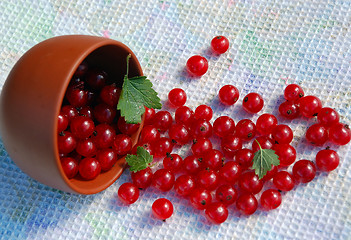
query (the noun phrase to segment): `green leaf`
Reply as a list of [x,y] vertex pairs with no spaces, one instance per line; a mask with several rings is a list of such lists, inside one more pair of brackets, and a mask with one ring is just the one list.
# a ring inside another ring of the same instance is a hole
[[275,154],[275,151],[271,149],[262,149],[259,143],[257,142],[260,148],[255,154],[253,159],[253,163],[252,167],[255,171],[256,175],[261,179],[266,175],[266,173],[272,169],[272,165],[277,166],[280,164],[279,158],[277,154]]
[[149,154],[149,152],[142,147],[138,146],[137,149],[137,154],[135,155],[128,154],[126,157],[126,160],[128,164],[130,167],[130,171],[135,172],[145,169],[146,169],[153,160],[153,156]]
[[[133,123],[133,124],[141,122],[141,116],[145,111],[144,105],[149,108],[160,109],[162,105],[156,91],[151,87],[153,86],[150,80],[148,80],[146,76],[140,76],[128,78],[128,72],[129,64],[127,64],[127,73],[124,78],[124,82],[122,86],[122,89],[117,107],[117,109],[121,111],[121,116],[123,116],[127,123]],[[130,54],[127,58],[127,63],[129,62]]]

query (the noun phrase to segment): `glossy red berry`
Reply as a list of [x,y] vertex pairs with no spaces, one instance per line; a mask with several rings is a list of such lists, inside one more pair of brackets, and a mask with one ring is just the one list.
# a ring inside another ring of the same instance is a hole
[[212,136],[213,130],[212,124],[207,120],[203,119],[194,119],[190,128],[191,133],[195,138],[204,137],[208,138]]
[[152,182],[152,179],[153,175],[152,170],[148,167],[144,169],[136,172],[131,172],[131,177],[134,184],[140,189],[144,189],[150,186]]
[[252,171],[248,171],[250,172],[243,172],[238,181],[239,186],[241,190],[247,192],[255,194],[259,193],[262,190],[263,186],[263,181]]
[[297,103],[299,104],[300,111],[301,113],[304,117],[311,118],[318,115],[318,114],[322,108],[322,103],[320,99],[318,97],[309,95],[311,96],[306,96],[299,99]]
[[258,206],[258,202],[256,198],[253,194],[249,193],[243,193],[243,194],[239,196],[236,202],[236,206],[239,211],[243,214],[247,215],[251,215],[256,211]]
[[219,181],[219,177],[216,171],[214,171],[210,169],[202,169],[196,176],[197,182],[197,186],[199,186],[209,190],[215,190],[218,185]]
[[233,158],[235,154],[236,151],[242,148],[242,141],[238,136],[232,135],[225,135],[221,140],[221,149],[224,155],[230,158]]
[[128,123],[126,122],[124,117],[119,117],[118,121],[117,122],[117,126],[120,132],[122,133],[130,136],[137,132],[140,126],[140,124],[134,124]]
[[168,199],[162,198],[158,198],[152,205],[152,212],[155,217],[161,220],[165,220],[172,216],[174,209],[173,205]]
[[152,147],[154,151],[154,155],[157,157],[161,157],[162,158],[166,156],[168,154],[166,153],[171,153],[173,148],[174,144],[173,144],[171,139],[166,137],[160,137],[160,138],[153,143],[152,142]]
[[73,178],[77,175],[78,171],[78,161],[75,159],[71,157],[64,157],[60,159],[62,168],[65,174],[69,179]]
[[101,168],[102,171],[107,171],[111,169],[117,161],[118,157],[117,153],[112,149],[110,148],[105,148],[107,149],[102,149],[99,151],[98,151],[96,155],[96,159],[99,161]]
[[316,165],[319,170],[327,172],[335,170],[338,167],[340,160],[339,156],[336,151],[329,149],[325,149],[319,151],[316,156]]
[[196,185],[195,184],[195,178],[190,175],[180,175],[176,180],[174,185],[174,189],[176,193],[184,197],[185,197],[191,194],[194,190]]
[[97,151],[97,147],[94,141],[90,138],[82,140],[81,140],[77,142],[76,151],[76,152],[82,156],[87,157],[91,157],[95,156]]
[[69,121],[69,122],[74,118],[79,115],[79,112],[78,111],[74,106],[70,105],[64,105],[66,106],[62,106],[60,113],[67,117]]
[[74,85],[72,86],[70,86],[67,88],[65,97],[69,103],[71,105],[75,107],[81,107],[87,105],[88,101],[88,94],[87,90],[83,89],[79,88],[81,87],[77,87]]
[[112,107],[116,107],[120,96],[121,90],[120,88],[119,88],[114,84],[110,85],[107,85],[102,88],[99,95],[101,100],[105,103]]
[[145,106],[144,119],[144,123],[145,127],[147,125],[149,125],[153,123],[153,118],[155,114],[155,109],[151,108],[149,108]]
[[206,208],[205,213],[206,218],[212,223],[216,224],[220,224],[224,222],[225,222],[228,217],[228,210],[226,206],[223,203],[217,202],[211,204]]
[[272,210],[277,208],[280,206],[282,199],[281,195],[279,191],[274,189],[266,189],[262,194],[260,200],[260,202],[263,208],[267,210]]
[[158,140],[160,137],[160,133],[155,126],[151,125],[147,125],[145,126],[144,126],[140,133],[139,140],[139,142],[146,143],[146,142],[151,143]]
[[338,123],[333,125],[329,128],[329,138],[334,144],[339,145],[345,145],[349,143],[351,139],[351,132],[349,126],[342,123]]
[[57,139],[58,143],[58,150],[60,154],[67,154],[71,152],[75,149],[77,144],[77,140],[75,138],[72,134],[73,133],[66,131],[64,131],[59,134],[58,135]]
[[220,150],[214,149],[210,149],[203,157],[203,164],[205,168],[208,168],[216,171],[217,170],[224,165],[224,157]]
[[219,176],[222,181],[229,184],[233,184],[238,180],[241,175],[242,169],[238,163],[234,161],[228,161],[222,166],[224,167],[219,168],[218,173]]
[[300,86],[296,84],[290,84],[285,88],[284,93],[284,98],[289,101],[295,101],[299,99],[300,98],[304,97],[304,92],[301,86]]
[[117,114],[117,111],[115,107],[112,107],[104,103],[103,103],[96,105],[93,110],[93,114],[96,120],[100,123],[104,123],[111,124],[114,120]]
[[94,179],[99,175],[101,171],[101,167],[99,162],[94,158],[84,158],[80,161],[79,166],[79,173],[82,178],[86,180],[90,180]]
[[212,202],[212,196],[210,191],[204,188],[200,188],[196,187],[192,193],[190,193],[190,202],[191,204],[195,209],[202,210],[206,209]]
[[271,165],[271,170],[267,171],[266,175],[263,176],[262,180],[265,182],[270,180],[276,175],[278,171],[278,167],[274,165]]
[[183,164],[183,160],[181,156],[177,154],[169,154],[169,152],[163,160],[163,165],[164,169],[166,169],[175,173],[176,173],[181,169]]
[[183,145],[189,142],[190,140],[191,135],[189,130],[188,129],[185,125],[176,123],[171,126],[168,133],[170,138],[174,144],[179,145]]
[[289,172],[285,171],[280,171],[276,173],[273,179],[273,183],[276,188],[282,191],[289,191],[293,189],[295,185],[295,182],[293,177]]
[[262,135],[269,135],[278,124],[277,118],[272,114],[265,113],[265,114],[260,115],[256,121],[256,131]]
[[208,106],[203,104],[204,105],[200,105],[195,109],[194,116],[197,119],[203,119],[209,121],[210,121],[213,115],[213,111],[212,108]]
[[231,85],[226,85],[220,88],[218,95],[220,102],[226,105],[232,105],[236,103],[239,98],[239,91],[235,86]]
[[214,52],[218,54],[222,54],[226,52],[228,50],[229,46],[229,41],[226,37],[222,36],[215,36],[211,41],[211,47]]
[[202,169],[203,169],[202,158],[197,157],[193,155],[190,155],[185,158],[184,157],[183,164],[183,169],[186,173],[195,175],[196,174]]
[[254,152],[250,149],[246,148],[244,148],[236,151],[235,156],[235,161],[238,162],[243,169],[247,169],[251,167],[253,163]]
[[131,151],[132,147],[132,141],[130,136],[123,134],[117,134],[115,138],[112,146],[114,150],[115,150],[118,155],[125,155],[129,153]]
[[206,58],[199,55],[194,55],[187,60],[186,66],[189,73],[194,76],[197,77],[204,75],[207,72],[208,68],[208,62]]
[[61,113],[58,115],[57,128],[57,132],[59,133],[67,129],[69,122],[69,121],[68,117]]
[[74,77],[80,77],[84,76],[87,72],[89,68],[89,67],[86,61],[84,61],[81,63],[80,64],[76,70],[74,74]]
[[260,146],[263,149],[272,149],[274,145],[274,140],[267,136],[260,136],[256,138],[255,139],[252,143],[252,149],[255,154],[258,150],[260,150]]
[[319,112],[317,116],[317,119],[319,123],[327,127],[329,127],[335,124],[339,123],[339,119],[340,119],[338,112],[335,109],[327,107],[323,107]]
[[199,157],[203,157],[208,151],[212,149],[212,142],[207,138],[199,138],[194,140],[192,146],[191,145],[191,150],[194,155]]
[[305,136],[306,138],[311,144],[319,146],[325,144],[328,139],[328,132],[327,128],[323,125],[319,123],[318,123],[311,125],[307,130]]
[[164,132],[168,130],[171,126],[173,121],[173,119],[171,115],[168,111],[159,111],[154,115],[153,120],[153,124],[159,131]]
[[168,94],[168,100],[171,104],[172,106],[177,107],[183,106],[186,102],[187,98],[187,96],[184,90],[180,88],[173,88]]
[[262,109],[264,105],[264,101],[261,95],[257,93],[250,93],[246,95],[243,100],[242,105],[245,111],[249,112],[250,113],[257,113]]
[[101,149],[111,147],[115,138],[116,134],[114,128],[107,124],[100,124],[95,127],[95,130],[92,137],[97,147],[97,148]]
[[249,141],[255,137],[256,135],[256,127],[254,123],[251,120],[247,119],[242,119],[237,123],[236,128],[235,135],[239,137],[243,142]]
[[278,156],[279,157],[280,165],[281,166],[288,166],[294,163],[296,159],[296,149],[292,146],[289,144],[275,144],[273,148],[273,149]]
[[236,200],[238,196],[238,192],[232,185],[228,184],[223,184],[216,189],[215,195],[217,200],[221,202],[227,206],[232,204],[235,203]]
[[79,114],[80,116],[84,116],[88,117],[92,119],[94,119],[93,114],[93,109],[89,106],[84,106],[79,109]]
[[106,84],[108,80],[108,78],[107,73],[99,69],[90,69],[87,74],[86,81],[91,89],[95,91],[101,90]]
[[213,131],[217,136],[222,137],[229,134],[234,134],[235,128],[235,123],[233,119],[227,116],[220,116],[214,121],[213,126]]
[[177,109],[175,112],[175,120],[177,123],[181,123],[188,127],[192,125],[191,124],[194,118],[194,113],[189,107],[185,106],[182,106],[178,108]]
[[90,137],[93,134],[95,127],[93,120],[87,117],[83,116],[79,116],[72,119],[70,125],[70,129],[72,133],[76,138],[83,139]]
[[166,169],[159,169],[153,174],[152,185],[159,190],[164,192],[168,191],[172,189],[175,181],[175,177],[174,173]]
[[121,201],[126,204],[132,204],[138,200],[139,196],[139,191],[138,187],[131,183],[127,182],[121,185],[118,190],[118,196]]
[[288,119],[294,119],[300,116],[300,112],[299,107],[295,102],[289,101],[285,101],[279,105],[279,111],[280,115]]
[[315,164],[311,161],[307,160],[298,160],[294,165],[292,171],[293,176],[295,181],[298,182],[307,183],[311,181],[315,178],[316,174],[316,168]]
[[272,132],[272,137],[274,141],[280,144],[289,144],[293,139],[293,132],[291,128],[287,125],[283,124],[280,124],[275,127]]

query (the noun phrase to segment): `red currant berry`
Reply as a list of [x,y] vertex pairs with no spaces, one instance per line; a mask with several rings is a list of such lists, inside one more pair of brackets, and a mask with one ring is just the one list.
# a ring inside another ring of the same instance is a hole
[[226,52],[228,50],[229,46],[229,41],[226,37],[222,36],[215,36],[211,41],[211,47],[214,52],[218,54],[222,54]]
[[226,105],[232,105],[236,103],[239,98],[239,92],[237,88],[235,86],[231,85],[224,85],[219,91],[218,95],[220,102]]
[[144,125],[149,125],[153,123],[153,118],[155,114],[155,109],[151,108],[149,108],[145,106],[144,121]]
[[140,170],[136,172],[131,172],[131,177],[134,184],[140,189],[145,189],[151,185],[152,181],[153,174],[151,169],[148,166],[146,169]]
[[208,62],[206,58],[199,55],[195,55],[191,57],[190,57],[187,62],[186,65],[188,72],[192,75],[196,77],[199,77],[203,75],[207,72],[208,68]]
[[61,113],[58,116],[57,129],[58,133],[59,133],[67,129],[69,122],[69,121],[68,117]]
[[95,128],[93,120],[90,119],[90,118],[83,116],[78,116],[71,120],[70,127],[70,129],[72,133],[76,138],[83,139],[90,137],[93,133]]
[[191,126],[191,124],[194,118],[194,112],[188,107],[186,106],[182,106],[178,108],[177,109],[175,112],[175,120],[177,123],[181,123],[185,125],[186,126]]
[[249,171],[249,172],[242,173],[238,181],[239,186],[241,190],[255,194],[259,193],[262,190],[263,186],[263,182],[253,171]]
[[116,108],[110,106],[104,103],[103,103],[96,105],[93,110],[93,114],[96,120],[100,123],[104,123],[111,124],[116,116],[117,115],[117,111]]
[[265,135],[269,135],[277,125],[278,123],[277,119],[274,115],[265,113],[265,114],[260,115],[256,121],[256,129],[260,134]]
[[251,120],[247,119],[243,119],[239,121],[236,126],[236,130],[235,135],[239,137],[243,141],[249,141],[255,137],[256,133],[256,127],[254,123]]
[[324,144],[328,139],[328,129],[321,124],[317,123],[312,125],[307,129],[305,136],[307,140],[308,141],[312,144],[319,146]]
[[210,121],[213,115],[213,111],[212,108],[206,105],[199,105],[195,110],[194,117],[197,119],[203,119],[209,121]]
[[210,169],[203,169],[198,173],[196,177],[197,181],[197,185],[206,189],[210,190],[214,190],[217,186],[219,182],[219,178],[218,174],[214,171]]
[[58,143],[58,150],[60,154],[67,154],[71,152],[76,148],[77,142],[75,138],[72,134],[73,133],[66,131],[64,131],[59,134],[57,139]]
[[236,206],[239,211],[243,214],[247,215],[251,215],[256,211],[258,206],[258,202],[254,195],[250,193],[243,193],[243,194],[239,196],[236,202]]
[[274,189],[268,189],[264,191],[261,196],[260,201],[261,204],[264,209],[269,210],[275,209],[279,207],[281,203],[282,199],[281,195],[279,191]]
[[149,143],[156,141],[160,138],[160,133],[157,129],[157,128],[152,125],[145,125],[140,133],[139,142],[143,142],[143,143],[147,142],[151,142]]
[[288,119],[294,119],[298,117],[299,117],[300,113],[299,106],[293,102],[289,101],[285,101],[279,105],[279,111],[280,115]]
[[220,224],[224,222],[225,222],[228,217],[228,210],[226,206],[223,203],[217,202],[211,204],[206,208],[205,213],[206,218],[212,223],[216,224]]
[[78,116],[79,114],[78,110],[73,106],[71,105],[64,105],[66,106],[62,106],[60,113],[68,118],[69,122],[74,118]]
[[97,152],[97,148],[95,142],[89,138],[90,139],[85,139],[77,142],[76,151],[76,152],[82,156],[87,157],[91,157],[95,156],[96,152]]
[[175,177],[173,173],[170,171],[166,169],[159,169],[153,174],[152,185],[159,190],[164,192],[168,191],[172,189],[175,181]]
[[132,147],[132,141],[130,136],[123,134],[117,134],[115,138],[112,146],[114,150],[115,150],[118,155],[125,155],[131,151]]
[[85,158],[81,160],[79,164],[79,173],[82,178],[86,180],[90,180],[94,179],[99,175],[101,171],[101,167],[99,162],[94,158]]
[[168,154],[166,153],[171,153],[173,149],[174,144],[173,146],[172,140],[166,137],[162,137],[160,138],[152,144],[152,149],[153,147],[155,157],[162,157],[162,158],[166,156]]
[[195,180],[192,176],[188,175],[180,175],[176,180],[174,186],[176,193],[184,197],[188,196],[191,192],[192,193],[195,188]]
[[295,183],[293,177],[289,172],[285,171],[279,171],[281,172],[277,172],[273,179],[273,183],[276,188],[282,191],[289,191],[293,189],[295,185]]
[[158,111],[153,118],[153,124],[159,131],[164,132],[168,130],[171,126],[173,121],[173,119],[171,115],[168,111]]
[[144,142],[139,142],[135,145],[134,146],[131,151],[131,154],[136,155],[137,153],[138,147],[141,147],[145,149],[150,155],[154,155],[154,150],[153,145],[152,143]]
[[167,219],[172,216],[174,210],[173,205],[168,199],[162,198],[158,198],[152,205],[152,212],[156,218],[163,220],[163,221]]
[[274,140],[267,136],[260,136],[256,138],[255,139],[252,143],[252,149],[254,153],[255,153],[262,148],[263,149],[272,149],[274,145]]
[[304,93],[303,88],[296,84],[290,84],[285,88],[284,93],[284,98],[289,101],[295,101],[299,99],[300,98],[304,97]]
[[238,192],[237,191],[232,185],[228,184],[223,184],[217,188],[215,193],[216,197],[217,200],[221,202],[227,206],[233,204],[236,200],[238,196]]
[[220,116],[214,121],[213,126],[213,130],[216,135],[220,137],[224,137],[226,135],[230,134],[234,134],[235,128],[235,123],[233,119],[227,116]]
[[351,132],[348,125],[342,124],[343,123],[339,123],[332,125],[329,129],[329,137],[332,142],[337,145],[345,145],[349,143],[351,139]]
[[242,148],[242,142],[240,138],[234,135],[227,135],[223,137],[221,141],[221,148],[225,156],[232,158],[234,157],[236,151]]
[[110,125],[106,124],[100,124],[95,127],[95,131],[93,133],[93,137],[92,137],[97,147],[101,149],[111,147],[115,138],[116,134],[114,130]]
[[262,109],[264,105],[264,101],[261,95],[257,93],[250,93],[246,95],[243,100],[242,105],[245,111],[249,112],[250,113],[257,113]]
[[180,169],[181,168],[183,163],[183,159],[177,154],[170,154],[168,153],[166,157],[163,160],[163,165],[164,169],[166,169],[175,173],[177,173]]
[[107,85],[103,87],[100,93],[100,99],[105,103],[112,107],[116,107],[120,96],[121,90],[120,88],[116,87],[115,83],[111,85]]
[[263,176],[262,180],[265,182],[269,181],[270,180],[276,175],[278,171],[278,167],[274,165],[271,165],[271,170],[267,171],[267,173]]
[[200,138],[195,140],[194,139],[192,146],[191,145],[191,150],[194,155],[199,157],[203,157],[208,151],[212,149],[212,145],[211,141],[207,138]]
[[102,149],[96,153],[96,158],[99,162],[101,166],[101,170],[103,171],[107,171],[111,169],[117,161],[118,157],[117,153],[112,149],[110,148],[105,148],[107,149]]
[[280,144],[282,144],[286,143],[286,144],[290,143],[293,139],[293,132],[291,128],[288,125],[282,124],[278,125],[277,125],[272,132],[272,137],[274,141]]
[[202,158],[197,157],[193,155],[190,155],[185,158],[183,162],[183,168],[186,173],[195,175],[196,174],[204,167],[201,166],[203,166],[202,162]]
[[298,102],[301,114],[306,117],[309,118],[311,118],[318,115],[318,114],[322,108],[322,103],[320,99],[318,97],[314,96],[306,96],[304,97],[299,99]]
[[127,182],[121,185],[118,190],[118,196],[121,201],[126,204],[132,204],[138,200],[139,196],[139,189],[134,184]]
[[89,106],[84,106],[80,108],[79,111],[79,115],[82,116],[83,116],[93,119],[93,109]]
[[124,117],[119,117],[117,124],[117,126],[120,132],[122,133],[130,136],[137,132],[140,126],[140,124],[131,124],[126,122]]
[[204,188],[200,188],[196,187],[192,193],[190,195],[190,202],[191,204],[195,209],[202,210],[206,209],[212,202],[212,196],[210,191]]
[[207,138],[212,136],[212,130],[213,128],[211,124],[208,120],[202,119],[195,119],[192,123],[191,127],[190,127],[192,135],[196,138],[201,137],[205,137]]
[[78,171],[78,161],[75,159],[71,157],[64,157],[60,159],[62,168],[65,174],[69,179],[73,178],[77,175]]
[[319,170],[327,172],[331,171],[337,168],[339,164],[340,160],[339,156],[336,151],[329,149],[325,149],[319,151],[316,156],[316,165]]
[[172,106],[177,107],[183,106],[186,102],[187,98],[187,96],[184,90],[179,88],[173,88],[168,94],[168,99]]
[[278,156],[279,157],[280,165],[281,166],[288,166],[294,163],[296,159],[296,149],[292,146],[289,144],[275,144],[273,148],[273,149]]
[[317,116],[317,118],[318,122],[327,127],[329,127],[335,124],[339,123],[339,117],[340,119],[338,112],[334,109],[327,107],[325,107],[321,109]]
[[81,63],[80,64],[76,70],[74,74],[74,77],[80,77],[84,76],[87,72],[89,68],[89,67],[86,61],[84,61]]
[[315,164],[311,161],[307,160],[298,160],[294,165],[292,171],[293,176],[295,181],[298,182],[307,183],[311,181],[315,178],[316,174],[316,168]]
[[244,148],[236,151],[235,156],[235,161],[239,163],[241,167],[241,168],[246,169],[250,168],[252,166],[253,162],[254,152],[250,149]]
[[176,123],[177,124],[172,125],[168,132],[169,136],[173,143],[179,145],[183,145],[189,142],[190,140],[190,133],[188,129],[185,125]]
[[85,89],[81,89],[81,88],[74,85],[68,87],[65,96],[66,98],[69,103],[70,104],[75,107],[81,107],[87,105],[88,101],[88,93]]
[[215,149],[211,149],[204,155],[203,160],[203,164],[205,168],[208,168],[216,171],[217,170],[224,165],[224,157],[222,153],[219,150]]
[[86,80],[90,88],[94,90],[101,90],[105,85],[107,81],[108,76],[107,76],[106,72],[102,71],[99,69],[92,69],[88,71],[87,76],[87,80]]
[[242,170],[241,169],[240,165],[237,162],[233,161],[229,161],[225,163],[223,167],[222,167],[218,170],[218,174],[221,180],[222,180],[226,183],[230,184],[234,184],[238,179],[241,175]]

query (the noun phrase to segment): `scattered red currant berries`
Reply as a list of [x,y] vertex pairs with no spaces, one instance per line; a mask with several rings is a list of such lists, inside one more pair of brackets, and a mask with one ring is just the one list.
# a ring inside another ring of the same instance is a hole
[[186,65],[188,72],[192,75],[196,77],[199,77],[203,75],[207,72],[208,68],[208,62],[206,58],[199,55],[195,55],[191,57],[190,57],[187,62]]
[[226,37],[222,36],[217,36],[213,38],[211,42],[211,47],[214,52],[218,54],[222,54],[224,53],[228,50],[229,46],[229,41]]
[[152,212],[156,218],[163,220],[163,221],[167,219],[172,216],[174,210],[173,205],[168,199],[162,198],[158,198],[160,199],[155,200],[153,204],[152,205]]
[[118,196],[121,201],[126,204],[132,204],[138,200],[139,196],[139,191],[138,187],[131,183],[127,182],[121,185],[118,190]]
[[187,96],[184,90],[180,88],[173,88],[168,94],[168,99],[172,106],[177,107],[183,106],[186,102],[187,98]]
[[257,93],[250,93],[246,95],[243,100],[242,105],[245,111],[249,112],[250,113],[257,113],[262,109],[264,105],[264,101],[261,95]]
[[224,85],[219,91],[218,97],[219,97],[220,102],[226,105],[232,105],[236,103],[239,98],[239,92],[237,88],[235,86],[231,85]]

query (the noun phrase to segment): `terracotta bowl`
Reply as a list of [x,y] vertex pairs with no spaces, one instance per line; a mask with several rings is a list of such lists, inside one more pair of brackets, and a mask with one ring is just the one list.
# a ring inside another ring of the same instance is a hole
[[[22,56],[12,69],[2,89],[0,101],[0,133],[5,147],[11,158],[18,166],[22,170],[31,177],[44,184],[68,192],[82,194],[92,194],[100,192],[110,186],[121,174],[126,165],[124,157],[119,160],[112,169],[99,175],[96,179],[87,181],[76,179],[68,179],[62,169],[59,157],[57,143],[57,119],[62,103],[66,89],[76,69],[83,60],[87,61],[90,66],[101,67],[108,73],[109,77],[118,80],[121,87],[126,70],[126,58],[128,54],[132,55],[130,60],[129,73],[130,77],[143,75],[141,67],[136,57],[128,47],[120,42],[102,37],[79,35],[69,35],[56,37],[43,41],[32,48]],[[139,130],[132,137],[133,145],[135,145],[143,124],[141,124]]]

